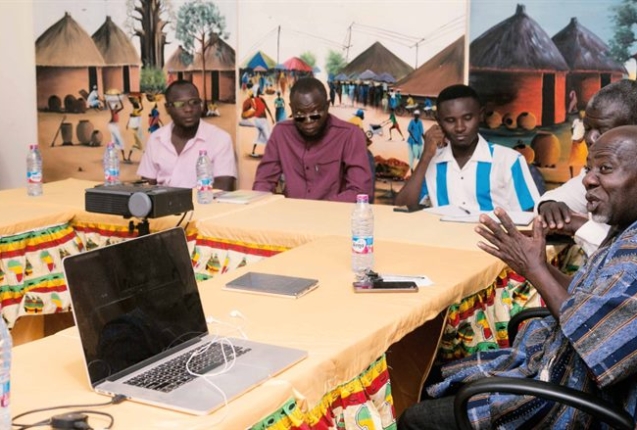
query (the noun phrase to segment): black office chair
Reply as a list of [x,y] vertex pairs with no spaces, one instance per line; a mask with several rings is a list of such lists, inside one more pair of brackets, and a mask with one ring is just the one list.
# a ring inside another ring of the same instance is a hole
[[[474,396],[482,393],[495,392],[534,396],[561,403],[576,408],[617,429],[624,430],[635,430],[635,422],[630,414],[618,406],[605,401],[593,395],[552,383],[536,380],[505,377],[490,377],[468,383],[461,387],[455,395],[454,406],[454,411],[458,427],[462,430],[469,430],[473,428],[468,417],[467,405],[469,400]],[[522,311],[511,318],[508,325],[509,341],[511,345],[517,333],[518,325],[523,321],[529,318],[549,316],[550,314],[547,308],[531,308]]]

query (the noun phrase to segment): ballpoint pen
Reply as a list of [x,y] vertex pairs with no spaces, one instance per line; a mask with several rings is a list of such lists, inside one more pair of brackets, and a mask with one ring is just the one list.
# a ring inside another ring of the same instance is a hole
[[471,215],[471,212],[467,209],[463,207],[459,207],[460,209],[468,215]]

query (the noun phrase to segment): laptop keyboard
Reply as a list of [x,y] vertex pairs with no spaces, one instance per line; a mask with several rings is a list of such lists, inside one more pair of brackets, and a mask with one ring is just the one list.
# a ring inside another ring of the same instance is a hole
[[[178,356],[171,360],[132,378],[123,383],[131,385],[167,393],[196,378],[186,370],[186,364],[193,353],[191,350]],[[233,351],[231,346],[227,344],[214,343],[205,351],[193,357],[188,365],[189,369],[195,373],[202,374],[233,360]],[[251,348],[245,348],[234,345],[234,359],[248,352]],[[222,348],[225,353],[225,360]]]

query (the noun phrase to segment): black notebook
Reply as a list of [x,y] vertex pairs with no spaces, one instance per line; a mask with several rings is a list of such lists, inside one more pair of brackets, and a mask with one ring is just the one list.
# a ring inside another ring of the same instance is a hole
[[283,275],[270,274],[254,272],[249,272],[226,284],[224,290],[261,294],[281,296],[291,298],[298,298],[318,287],[318,280],[314,279],[295,277]]

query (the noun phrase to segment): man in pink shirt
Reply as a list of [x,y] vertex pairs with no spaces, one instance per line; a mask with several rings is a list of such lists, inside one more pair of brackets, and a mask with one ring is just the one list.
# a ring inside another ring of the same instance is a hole
[[197,88],[190,82],[180,80],[172,83],[165,91],[165,108],[173,121],[154,132],[149,137],[137,174],[151,183],[175,187],[192,188],[196,187],[196,162],[200,150],[206,150],[211,162],[214,179],[213,188],[230,191],[234,190],[237,173],[235,156],[231,137],[228,133],[213,125],[201,120],[202,104]]
[[263,191],[273,191],[283,174],[285,185],[284,194],[288,197],[305,199],[355,202],[357,194],[373,194],[372,174],[367,155],[365,134],[357,127],[328,114],[329,107],[326,89],[320,81],[314,78],[302,78],[295,83],[290,92],[290,106],[293,119],[277,123],[266,146],[264,155],[257,169],[253,189]]

